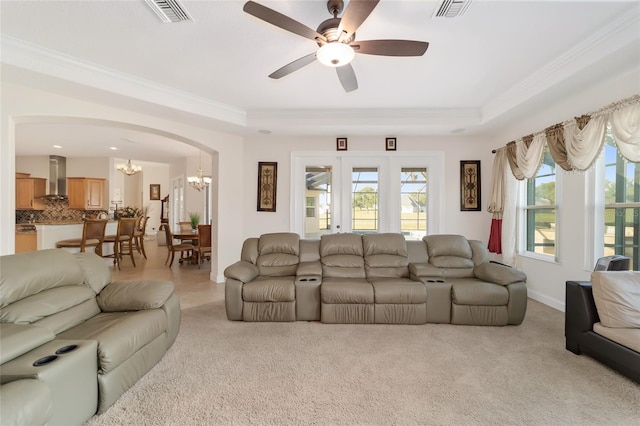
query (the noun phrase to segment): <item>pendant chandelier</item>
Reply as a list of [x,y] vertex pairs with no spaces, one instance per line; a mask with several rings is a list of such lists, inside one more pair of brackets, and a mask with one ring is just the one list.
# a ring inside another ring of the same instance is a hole
[[120,163],[116,165],[116,169],[124,174],[128,176],[130,176],[142,171],[142,165],[132,164],[130,159],[129,159],[127,163]]
[[196,173],[196,176],[191,176],[187,177],[187,181],[190,186],[199,191],[201,191],[207,187],[212,181],[212,178],[209,176],[204,176],[204,174],[201,165],[201,150],[199,156],[199,167]]

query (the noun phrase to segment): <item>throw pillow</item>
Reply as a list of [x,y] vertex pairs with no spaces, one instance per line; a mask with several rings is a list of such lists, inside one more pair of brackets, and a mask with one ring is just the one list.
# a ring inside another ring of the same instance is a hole
[[593,293],[595,303],[602,325],[614,328],[640,328],[640,272],[630,271],[611,271],[593,272],[591,276]]

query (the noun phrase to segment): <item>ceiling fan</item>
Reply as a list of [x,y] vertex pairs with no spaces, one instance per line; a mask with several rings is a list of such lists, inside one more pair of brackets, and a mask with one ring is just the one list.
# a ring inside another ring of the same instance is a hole
[[357,80],[353,68],[350,63],[356,53],[386,56],[422,56],[427,50],[429,43],[420,41],[406,40],[379,40],[355,41],[355,33],[377,5],[380,0],[350,0],[341,19],[337,17],[344,9],[344,2],[340,0],[328,0],[326,9],[334,16],[324,21],[314,30],[299,22],[274,10],[252,1],[248,1],[243,8],[245,12],[271,24],[293,33],[312,40],[317,43],[319,47],[317,51],[302,57],[282,67],[269,75],[270,78],[279,79],[317,60],[325,65],[336,68],[338,77],[345,91],[350,92],[358,88]]

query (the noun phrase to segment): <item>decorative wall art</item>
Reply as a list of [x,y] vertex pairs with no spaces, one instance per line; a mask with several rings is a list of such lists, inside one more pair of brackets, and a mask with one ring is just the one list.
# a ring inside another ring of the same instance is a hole
[[481,168],[479,159],[472,161],[460,161],[460,175],[461,211],[481,211]]
[[258,188],[257,211],[276,212],[276,199],[277,177],[277,162],[259,162],[258,167]]
[[347,149],[347,138],[337,138],[336,141],[336,149],[339,151],[346,151]]
[[161,188],[160,184],[150,184],[150,200],[160,200],[160,188]]
[[395,151],[396,149],[396,138],[386,138],[386,142],[385,147],[386,151]]

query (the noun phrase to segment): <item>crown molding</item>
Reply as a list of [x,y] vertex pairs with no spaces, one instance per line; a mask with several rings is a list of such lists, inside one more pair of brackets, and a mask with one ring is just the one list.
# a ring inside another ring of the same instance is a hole
[[[591,35],[572,48],[495,98],[486,103],[482,108],[482,123],[487,123],[517,106],[551,88],[562,81],[570,78],[591,65],[606,58],[607,56],[640,40],[640,15],[636,13],[627,13],[612,21],[606,26]],[[627,70],[615,70],[621,72]]]
[[222,122],[245,127],[246,121],[246,112],[242,109],[234,107],[200,97],[143,79],[138,78],[112,69],[104,67],[55,51],[45,48],[8,36],[2,36],[1,45],[2,49],[1,62],[16,67],[70,81],[147,102],[217,120]]

